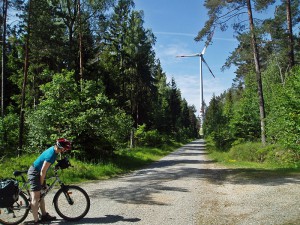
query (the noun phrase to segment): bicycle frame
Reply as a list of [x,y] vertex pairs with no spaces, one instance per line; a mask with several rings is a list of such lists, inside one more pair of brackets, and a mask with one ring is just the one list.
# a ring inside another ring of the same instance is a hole
[[[16,177],[20,176],[22,180],[23,185],[22,186],[19,191],[20,192],[22,192],[28,195],[29,196],[29,200],[31,203],[31,198],[29,186],[29,181],[25,179],[24,175],[22,175],[28,172],[26,171],[15,171],[14,174],[15,178]],[[40,200],[43,198],[52,190],[56,183],[59,183],[61,187],[63,187],[65,186],[63,182],[60,179],[58,174],[58,170],[56,169],[54,169],[54,176],[47,178],[50,179],[54,178],[54,180],[48,187],[45,191],[46,192],[42,192],[40,199]]]
[[[58,170],[65,169],[72,166],[67,160],[67,167],[64,164],[60,165],[59,163],[53,168],[54,174],[49,176],[46,180],[51,180],[50,184],[46,190],[41,190],[41,195],[40,200],[44,198],[55,186],[58,182],[60,186],[54,195],[53,200],[54,209],[60,217],[68,221],[76,221],[81,219],[89,212],[90,206],[90,199],[86,191],[79,187],[75,185],[65,185],[60,179],[58,174]],[[31,194],[30,186],[30,182],[26,179],[26,175],[28,171],[16,171],[13,173],[15,177],[21,177],[17,179],[20,181],[19,190],[19,198],[12,207],[4,208],[4,213],[2,217],[0,208],[0,223],[7,224],[18,224],[25,220],[30,210]]]

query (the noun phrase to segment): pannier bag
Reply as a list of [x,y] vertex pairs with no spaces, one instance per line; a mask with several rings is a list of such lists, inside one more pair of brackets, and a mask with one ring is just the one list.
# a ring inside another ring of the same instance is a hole
[[14,203],[14,202],[18,200],[19,190],[18,181],[12,178],[7,178],[9,179],[1,179],[0,182],[0,208],[2,208],[11,207]]

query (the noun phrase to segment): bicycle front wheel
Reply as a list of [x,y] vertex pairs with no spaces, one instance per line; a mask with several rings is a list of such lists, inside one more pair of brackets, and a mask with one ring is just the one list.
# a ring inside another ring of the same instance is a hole
[[90,199],[87,193],[81,188],[77,186],[69,185],[71,186],[65,186],[58,190],[53,199],[54,207],[59,216],[66,220],[70,221],[74,221],[82,219],[88,212],[90,208]]
[[29,202],[26,196],[23,192],[20,192],[19,195],[18,200],[14,203],[12,207],[4,208],[0,208],[0,224],[2,224],[13,225],[18,224],[25,220],[29,212],[30,208]]

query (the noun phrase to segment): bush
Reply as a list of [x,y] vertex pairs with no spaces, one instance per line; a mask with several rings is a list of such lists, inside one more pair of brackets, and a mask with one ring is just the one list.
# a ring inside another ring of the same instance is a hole
[[248,143],[239,144],[232,147],[229,152],[229,156],[233,159],[241,161],[245,161],[260,162],[263,154],[258,151],[262,148],[262,144],[261,143],[257,143],[247,142]]
[[257,162],[261,163],[265,162],[278,165],[279,166],[289,167],[293,167],[300,163],[299,162],[300,158],[296,151],[290,149],[286,149],[279,145],[268,145],[263,147],[261,143],[253,143],[250,142],[236,145],[230,149],[229,154],[229,158],[240,161],[244,161]]
[[131,117],[126,115],[124,111],[115,106],[114,102],[106,97],[102,92],[103,86],[99,83],[92,81],[83,81],[81,89],[75,80],[73,72],[64,71],[60,74],[55,74],[52,81],[41,86],[41,91],[44,91],[44,96],[37,108],[28,114],[26,121],[29,129],[28,136],[28,143],[27,148],[31,150],[42,151],[48,146],[53,144],[55,139],[62,137],[67,137],[73,141],[75,149],[80,149],[81,157],[87,159],[99,159],[111,155],[114,149],[126,144],[129,137],[129,132],[132,125]]
[[16,154],[18,146],[19,128],[19,115],[18,115],[14,113],[8,113],[4,118],[0,118],[0,143],[2,148],[0,152],[1,152],[0,155],[4,155],[8,154],[9,156],[14,155]]
[[273,90],[270,95],[270,111],[266,119],[267,123],[266,130],[269,143],[277,143],[281,145],[286,149],[290,149],[296,151],[300,154],[300,138],[299,140],[300,132],[300,91],[300,67],[294,67],[291,73],[286,79],[285,84],[279,84],[273,85]]
[[146,130],[146,125],[145,124],[138,126],[138,128],[135,134],[135,139],[137,143],[138,146],[145,146],[158,147],[162,145],[163,144],[163,140],[161,136],[157,130]]

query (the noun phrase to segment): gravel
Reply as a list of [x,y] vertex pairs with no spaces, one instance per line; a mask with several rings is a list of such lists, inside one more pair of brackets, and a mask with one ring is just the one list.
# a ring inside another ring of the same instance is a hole
[[[175,152],[145,168],[118,178],[81,184],[80,186],[87,191],[91,199],[91,208],[86,217],[79,221],[70,223],[59,218],[50,224],[108,224],[157,225],[238,225],[277,225],[300,224],[300,175],[296,174],[285,176],[268,171],[245,169],[232,169],[223,167],[208,159],[203,140],[197,140],[179,149]],[[56,215],[54,209],[51,205],[52,195],[46,196],[49,213]],[[32,215],[28,215],[28,220],[32,220]]]

